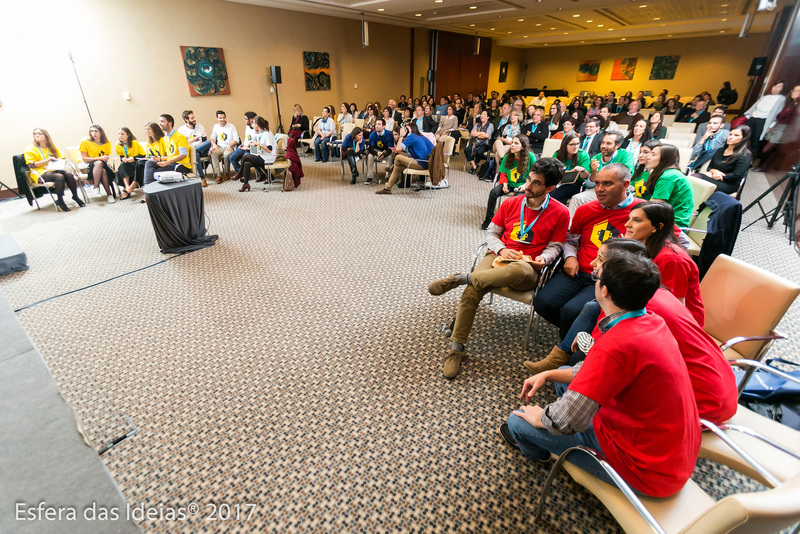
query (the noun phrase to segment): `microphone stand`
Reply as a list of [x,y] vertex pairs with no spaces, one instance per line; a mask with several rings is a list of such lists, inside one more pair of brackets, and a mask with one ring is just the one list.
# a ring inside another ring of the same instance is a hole
[[76,77],[83,99],[85,105],[90,119],[90,123],[94,124],[93,118],[92,118],[90,110],[79,78],[75,64],[76,63],[73,57],[71,52],[68,52],[69,58],[73,66],[73,69],[75,73]]

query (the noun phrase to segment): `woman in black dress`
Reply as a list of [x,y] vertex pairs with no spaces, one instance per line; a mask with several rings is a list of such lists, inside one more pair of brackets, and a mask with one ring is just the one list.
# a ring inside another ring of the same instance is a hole
[[732,129],[724,147],[719,148],[712,158],[707,171],[692,175],[717,185],[717,190],[728,194],[732,194],[738,191],[742,181],[745,177],[752,161],[752,155],[749,148],[751,129],[746,124]]

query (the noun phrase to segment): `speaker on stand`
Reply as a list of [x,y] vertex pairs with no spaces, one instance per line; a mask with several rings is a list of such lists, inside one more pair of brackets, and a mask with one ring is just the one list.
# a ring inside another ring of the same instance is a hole
[[279,123],[276,132],[285,133],[282,124],[278,91],[277,85],[282,84],[281,70],[281,66],[270,66],[270,75],[269,82],[275,86],[276,104],[277,104],[278,118]]
[[748,102],[755,83],[756,78],[761,76],[764,74],[767,64],[767,57],[754,57],[747,75],[751,78],[748,83],[748,88],[742,101],[743,105]]

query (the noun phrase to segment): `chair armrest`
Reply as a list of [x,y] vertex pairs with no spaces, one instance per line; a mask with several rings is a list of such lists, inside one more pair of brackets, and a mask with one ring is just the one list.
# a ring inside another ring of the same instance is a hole
[[[754,341],[764,341],[782,339],[787,339],[787,336],[776,331],[774,333],[766,336],[740,336],[732,338],[720,346],[720,350],[724,351],[739,343]],[[745,362],[750,360],[741,360]]]
[[765,479],[769,481],[773,487],[780,486],[781,482],[769,472],[761,465],[748,453],[735,442],[718,426],[702,418],[700,420],[701,426],[712,432],[738,455]]
[[563,268],[563,262],[564,264],[563,256],[559,255],[554,262],[544,267],[541,272],[539,282],[536,289],[537,292],[551,279],[554,274]]
[[707,230],[697,229],[689,227],[680,227],[680,230],[686,233],[691,232],[706,234],[709,232]]
[[580,445],[566,449],[559,457],[551,470],[546,481],[541,494],[535,519],[536,524],[540,521],[543,512],[550,486],[557,473],[559,468],[562,466],[568,455],[574,452],[589,455],[607,473],[617,487],[624,495],[639,514],[657,534],[666,534],[664,530],[659,524],[630,487],[616,471],[599,453],[588,447]]
[[485,253],[485,252],[488,247],[488,242],[483,242],[476,250],[473,255],[469,272],[473,272],[479,260]]
[[[797,378],[780,370],[758,361],[745,359],[738,359],[736,360],[729,360],[729,364],[744,367],[755,368],[777,376],[786,380],[800,385],[800,379]],[[746,376],[745,379],[749,381],[750,376]]]

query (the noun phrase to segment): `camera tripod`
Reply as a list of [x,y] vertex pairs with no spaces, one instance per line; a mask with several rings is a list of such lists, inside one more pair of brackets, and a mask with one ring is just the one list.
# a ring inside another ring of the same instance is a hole
[[[744,213],[757,204],[763,214],[743,228],[742,231],[748,228],[760,220],[766,220],[768,228],[772,228],[780,217],[783,217],[785,227],[788,229],[790,245],[795,245],[796,241],[796,226],[798,195],[798,186],[800,182],[800,160],[797,165],[791,167],[790,171],[777,182],[770,187],[744,209],[742,213]],[[760,202],[785,182],[786,186],[780,198],[776,207],[766,212]]]

